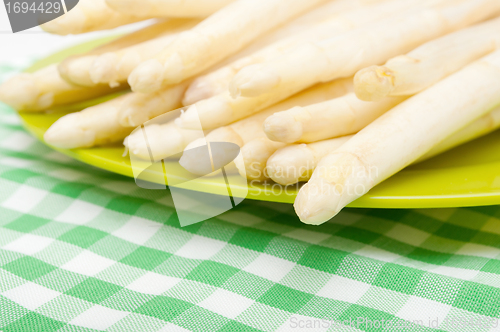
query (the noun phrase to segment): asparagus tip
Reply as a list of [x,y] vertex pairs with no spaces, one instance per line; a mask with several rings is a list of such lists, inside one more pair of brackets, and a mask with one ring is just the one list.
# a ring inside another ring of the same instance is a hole
[[67,149],[89,147],[93,145],[95,140],[95,133],[91,130],[84,130],[78,125],[80,124],[79,113],[73,113],[62,117],[53,124],[44,134],[44,139],[47,144],[60,148]]
[[42,107],[39,104],[40,92],[33,80],[30,74],[22,73],[11,78],[2,84],[0,86],[0,101],[2,101],[18,111],[23,110],[37,110]]
[[354,76],[354,87],[356,95],[360,100],[367,101],[379,101],[388,96],[394,89],[394,84],[393,73],[384,67],[372,66],[361,70]]
[[298,141],[302,137],[303,131],[302,123],[294,118],[295,117],[287,111],[276,113],[266,119],[264,123],[264,131],[269,139],[279,142],[288,143],[293,143]]
[[301,144],[299,145],[293,145],[282,148],[273,154],[267,161],[267,171],[271,179],[276,182],[283,185],[289,185],[294,184],[309,178],[314,167],[315,158],[313,153],[307,146],[306,144]]
[[229,88],[232,97],[236,98],[240,96],[247,97],[256,97],[266,93],[270,90],[278,85],[280,81],[280,77],[276,73],[266,70],[259,64],[253,65],[244,68],[238,72],[231,82]]
[[95,58],[89,70],[91,81],[96,84],[103,83],[110,83],[116,76],[116,65],[118,61],[117,57],[115,53],[108,52],[99,56]]
[[163,125],[153,124],[137,130],[127,137],[124,143],[129,150],[130,155],[145,160],[150,160],[150,151],[155,162],[156,161],[169,157],[181,152],[184,147],[184,140],[182,135],[176,127],[172,124]]
[[329,190],[332,186],[323,179],[318,179],[314,181],[311,180],[301,188],[297,196],[294,204],[294,208],[298,216],[303,223],[314,225],[319,225],[334,217],[340,210],[343,206],[340,206],[341,196]]
[[97,56],[83,56],[81,57],[72,57],[60,63],[57,68],[61,77],[66,81],[71,84],[88,87],[95,86],[95,83],[91,79],[89,72],[89,69]]
[[135,69],[133,70],[128,79],[128,82],[134,92],[148,93],[152,93],[157,91],[162,88],[162,84],[164,77],[164,67],[159,61],[155,59],[151,59],[146,61],[141,64]]

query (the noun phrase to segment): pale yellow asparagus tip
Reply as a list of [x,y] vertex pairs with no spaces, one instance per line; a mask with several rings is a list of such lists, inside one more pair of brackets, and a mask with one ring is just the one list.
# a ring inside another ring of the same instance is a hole
[[181,113],[180,117],[176,120],[176,125],[182,128],[192,128],[199,127],[200,123],[197,107],[195,105],[191,105],[193,106],[188,107],[185,112]]
[[146,113],[145,114],[137,110],[137,106],[136,105],[132,105],[120,110],[119,117],[119,124],[125,127],[136,127],[144,123],[149,120],[150,120]]
[[371,66],[361,70],[354,76],[354,87],[356,96],[363,101],[379,101],[388,96],[395,88],[394,76],[390,70],[382,66]]
[[[150,150],[155,161],[166,158],[182,151],[184,147],[183,138],[182,134],[173,126],[168,126],[171,127],[166,130],[165,125],[152,124],[154,125],[145,126],[144,129],[139,129],[135,131],[125,139],[124,144],[129,150],[129,153],[133,156],[146,160],[150,160]],[[143,131],[145,131],[147,139],[147,144]]]
[[[307,224],[314,225],[319,225],[332,218],[340,212],[340,210],[343,206],[339,204],[341,200],[341,194],[331,189],[331,185],[323,179],[318,179],[318,181],[313,182],[309,182],[302,187],[298,194],[294,203],[294,209],[301,221]],[[326,205],[330,208],[325,208]]]
[[121,126],[128,127],[135,127],[139,126],[144,123],[150,119],[147,112],[142,111],[143,105],[138,105],[135,101],[135,93],[132,93],[124,102],[120,108],[118,115],[118,121]]
[[64,149],[70,149],[82,147],[90,147],[94,145],[96,136],[94,131],[90,130],[85,130],[78,125],[81,120],[81,113],[73,113],[62,117],[55,122],[44,134],[44,139],[47,144]]
[[300,189],[294,204],[295,210],[301,221],[308,224],[317,225],[321,224],[337,215],[345,206],[361,195],[365,193],[374,185],[371,179],[370,170],[355,154],[347,152],[335,152],[322,158],[308,183]]
[[68,82],[76,85],[90,87],[96,85],[91,79],[88,69],[97,57],[98,56],[85,56],[83,57],[72,57],[62,62],[58,66],[58,70],[61,77]]
[[140,64],[137,68],[133,70],[128,79],[128,82],[131,87],[132,91],[136,92],[147,93],[152,93],[158,90],[162,87],[162,82],[164,78],[164,68],[162,64],[156,59],[150,59]]
[[32,109],[43,109],[45,104],[49,106],[52,102],[50,96],[43,98],[39,98],[40,91],[32,78],[31,74],[22,73],[11,78],[0,86],[0,100],[17,110]]
[[308,181],[316,168],[319,161],[325,156],[333,152],[339,148],[354,136],[350,135],[308,144],[296,144],[287,146],[276,151],[267,161],[267,171],[270,178],[279,184],[286,185],[294,184],[303,181]]
[[[124,142],[131,155],[141,159],[150,160],[150,150],[155,161],[171,157],[183,151],[187,144],[203,136],[203,131],[199,130],[187,130],[177,127],[173,121],[161,125],[155,124],[146,126],[142,129],[134,131]],[[146,136],[148,143],[146,145]]]
[[291,143],[297,142],[302,136],[303,132],[302,122],[296,120],[293,113],[298,111],[302,109],[302,107],[296,107],[288,111],[279,112],[274,114],[266,119],[264,123],[264,131],[269,139],[280,142]]
[[279,150],[268,159],[267,164],[267,173],[272,180],[283,185],[289,185],[308,180],[315,168],[316,164],[314,153],[306,144],[299,144],[285,147]]
[[116,54],[117,53],[109,52],[96,57],[89,71],[90,78],[94,84],[105,83],[112,82],[113,78],[117,76],[116,64],[117,64],[119,60]]
[[254,64],[246,67],[239,71],[235,76],[231,82],[229,88],[232,97],[236,98],[240,96],[249,97],[256,97],[268,92],[280,83],[280,76],[276,73],[267,70],[263,70],[261,64]]
[[[138,128],[132,133],[124,139],[123,143],[126,149],[129,152],[130,156],[134,156],[143,160],[150,160],[150,156],[148,148],[148,144],[147,144],[142,131],[142,128]],[[150,128],[155,125],[151,125]]]

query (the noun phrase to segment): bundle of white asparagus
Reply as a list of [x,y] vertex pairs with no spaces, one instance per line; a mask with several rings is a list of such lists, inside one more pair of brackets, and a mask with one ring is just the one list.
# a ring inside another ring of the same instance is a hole
[[[318,225],[335,216],[341,209],[408,165],[425,160],[500,128],[500,0],[494,0],[111,0],[81,0],[73,10],[43,26],[46,31],[63,35],[108,29],[150,18],[160,19],[149,26],[85,53],[72,56],[61,62],[36,71],[15,76],[0,86],[0,100],[22,112],[53,112],[64,106],[106,95],[132,87],[130,91],[88,108],[63,116],[46,131],[44,140],[57,148],[89,148],[122,141],[133,158],[157,161],[184,153],[179,162],[187,171],[202,175],[196,154],[186,152],[216,142],[232,143],[240,148],[240,158],[235,159],[235,166],[250,182],[273,181],[282,185],[302,185],[294,205],[298,216],[305,223]],[[132,131],[140,125],[143,131]]]

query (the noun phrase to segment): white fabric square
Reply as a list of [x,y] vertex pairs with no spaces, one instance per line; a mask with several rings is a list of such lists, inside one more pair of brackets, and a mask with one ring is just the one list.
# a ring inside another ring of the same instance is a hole
[[2,295],[6,297],[26,308],[30,310],[33,310],[52,300],[62,294],[58,292],[39,285],[32,282],[28,282],[20,286],[2,293]]
[[477,276],[480,271],[476,270],[471,270],[452,267],[446,266],[439,266],[435,268],[428,271],[431,272],[464,280],[470,280]]
[[12,114],[13,115],[2,114],[2,122],[3,124],[14,125],[20,125],[22,124],[20,119],[18,115]]
[[48,192],[43,190],[31,187],[23,185],[15,192],[5,201],[2,204],[3,207],[21,212],[27,213],[28,212],[41,202],[48,193]]
[[2,157],[0,160],[0,164],[8,166],[12,166],[18,168],[25,168],[33,164],[33,162],[32,160],[28,160],[10,157]]
[[155,222],[134,216],[123,226],[117,230],[112,233],[114,235],[118,237],[133,243],[141,245],[146,242],[160,229],[162,225],[156,222]]
[[57,169],[47,174],[49,175],[56,178],[68,181],[74,181],[79,179],[85,176],[86,174],[81,172],[70,169],[66,169],[62,168],[63,169]]
[[488,331],[489,332],[500,332],[500,323],[497,318],[496,320],[495,318],[495,321],[494,319],[491,327]]
[[320,289],[316,295],[332,299],[343,301],[350,303],[355,303],[368,291],[371,286],[370,284],[365,283],[355,280],[339,276],[333,276],[326,284],[322,289]]
[[499,249],[483,245],[476,244],[472,243],[467,243],[459,249],[456,253],[457,254],[474,256],[481,257],[490,258],[492,259],[497,257],[500,255],[500,251]]
[[226,242],[220,241],[205,237],[195,235],[174,254],[175,255],[188,258],[195,259],[208,259],[220,251],[226,244]]
[[392,262],[400,258],[401,258],[401,256],[369,245],[366,246],[360,249],[355,252],[354,253],[358,255],[386,262]]
[[84,275],[91,276],[95,275],[103,270],[107,268],[115,263],[115,261],[109,259],[96,254],[87,250],[85,250],[77,256],[62,266],[63,269]]
[[30,234],[26,234],[4,246],[3,249],[12,251],[22,253],[26,255],[32,255],[44,249],[56,240],[46,237]]
[[228,318],[233,319],[250,307],[255,301],[232,292],[222,289],[217,289],[214,293],[204,300],[197,305],[201,307],[221,315]]
[[98,305],[95,305],[72,320],[68,323],[75,325],[92,329],[101,330],[105,330],[125,317],[130,313],[112,309]]
[[55,219],[56,221],[68,223],[72,224],[81,225],[86,223],[92,220],[100,214],[105,208],[89,203],[79,200],[75,200],[70,206],[59,215]]
[[410,244],[414,246],[418,246],[422,244],[426,240],[429,238],[430,234],[406,225],[401,224],[397,224],[385,234],[386,236],[402,242]]
[[9,150],[20,151],[24,151],[37,140],[31,136],[23,131],[17,131],[8,137],[4,139],[0,142],[0,146]]
[[284,233],[283,236],[289,237],[295,239],[310,243],[316,244],[321,242],[330,237],[331,237],[331,235],[302,229],[297,229],[287,233]]
[[396,316],[405,320],[412,321],[422,321],[424,325],[431,320],[436,320],[436,318],[438,322],[443,322],[452,307],[449,305],[418,297],[414,296],[410,296],[410,297],[396,315]]
[[149,272],[144,275],[125,287],[131,290],[146,294],[159,295],[163,293],[169,289],[175,286],[182,279],[163,275],[152,272]]
[[251,263],[242,270],[270,280],[275,282],[279,281],[291,271],[296,264],[292,262],[279,258],[266,254],[261,254]]

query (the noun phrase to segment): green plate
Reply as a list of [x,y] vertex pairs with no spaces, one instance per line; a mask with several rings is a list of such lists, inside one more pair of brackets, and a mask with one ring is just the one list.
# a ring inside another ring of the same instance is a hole
[[[349,205],[351,207],[378,208],[431,208],[490,205],[500,204],[500,132],[495,132],[422,163],[407,168],[374,188],[366,195]],[[56,149],[64,154],[91,165],[130,177],[134,177],[129,157],[122,157],[123,149],[121,145],[94,148],[68,150]],[[249,185],[248,194],[244,184],[239,191],[234,189],[232,195],[253,199],[277,202],[293,203],[298,189],[294,187],[285,188],[276,184]],[[64,107],[57,112],[48,114],[20,114],[25,126],[33,135],[42,140],[43,134],[52,123],[65,113],[81,109],[100,101],[95,100],[80,104]],[[53,63],[58,62],[70,55],[85,52],[110,39],[107,38],[75,46],[41,60],[26,71],[31,72]],[[188,189],[218,194],[227,194],[227,188],[208,178],[193,185]],[[152,174],[151,181],[164,182],[163,174]]]

